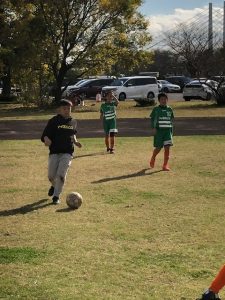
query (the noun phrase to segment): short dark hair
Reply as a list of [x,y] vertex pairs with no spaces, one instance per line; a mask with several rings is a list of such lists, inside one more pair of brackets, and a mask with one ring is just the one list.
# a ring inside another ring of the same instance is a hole
[[58,107],[65,106],[71,106],[72,108],[73,105],[71,101],[66,99],[61,99],[58,104]]
[[158,96],[158,100],[160,100],[160,98],[165,97],[168,99],[168,98],[167,94],[162,92],[163,93],[159,93]]

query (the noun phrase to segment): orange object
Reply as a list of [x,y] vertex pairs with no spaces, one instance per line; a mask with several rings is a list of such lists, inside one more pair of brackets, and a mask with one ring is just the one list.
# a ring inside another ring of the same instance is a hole
[[211,284],[210,288],[209,289],[215,293],[217,294],[225,285],[225,265],[224,265],[219,272]]

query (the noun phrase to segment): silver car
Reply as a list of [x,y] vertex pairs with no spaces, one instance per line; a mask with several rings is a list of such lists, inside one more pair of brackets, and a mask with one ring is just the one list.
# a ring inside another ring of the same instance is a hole
[[159,85],[161,88],[161,90],[159,91],[167,93],[170,92],[181,92],[181,87],[179,85],[173,84],[169,82],[166,80],[158,80]]

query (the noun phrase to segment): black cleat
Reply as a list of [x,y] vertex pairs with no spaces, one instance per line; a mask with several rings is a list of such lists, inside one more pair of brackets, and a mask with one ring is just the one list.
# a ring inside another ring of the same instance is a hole
[[55,187],[51,186],[48,192],[48,196],[51,196],[49,197],[53,196],[54,192],[54,188]]
[[60,201],[58,197],[56,196],[55,195],[52,199],[54,205],[56,205],[60,203]]
[[221,300],[218,295],[211,291],[206,291],[202,296],[201,298],[197,299],[198,300]]

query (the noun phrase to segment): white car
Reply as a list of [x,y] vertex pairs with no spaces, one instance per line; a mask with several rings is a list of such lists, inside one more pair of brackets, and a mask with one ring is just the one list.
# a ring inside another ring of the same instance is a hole
[[181,87],[179,85],[173,84],[169,82],[166,80],[158,80],[159,86],[160,84],[161,90],[159,91],[167,93],[170,92],[181,92]]
[[183,90],[183,97],[185,101],[189,101],[192,99],[210,100],[211,99],[213,95],[213,91],[210,87],[210,86],[215,87],[215,83],[210,81],[211,80],[195,80],[185,85],[185,86]]
[[113,90],[115,95],[120,101],[124,101],[126,99],[138,99],[143,98],[154,99],[158,94],[159,90],[157,81],[156,77],[144,76],[133,76],[129,77],[122,77],[117,79],[112,82],[110,86],[106,86],[102,88],[102,96],[104,97],[106,91],[109,90]]

